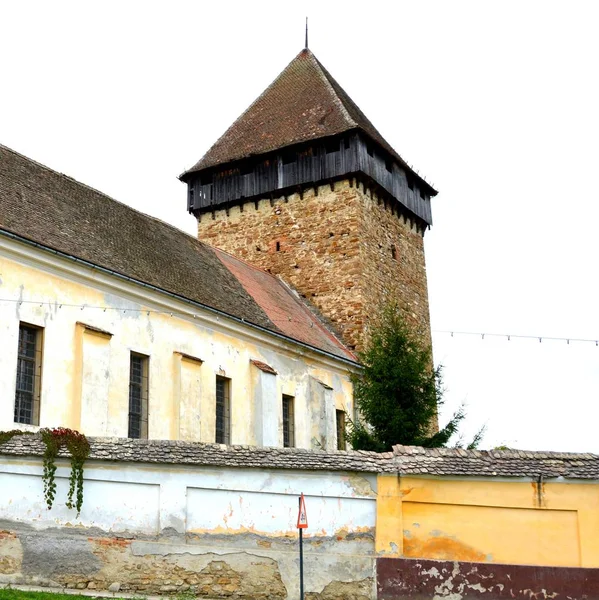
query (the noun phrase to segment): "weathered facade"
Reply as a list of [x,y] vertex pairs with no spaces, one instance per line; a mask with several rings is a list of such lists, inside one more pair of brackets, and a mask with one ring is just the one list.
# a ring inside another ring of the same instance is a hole
[[330,449],[345,446],[337,425],[353,413],[352,385],[348,374],[358,368],[355,357],[334,335],[312,309],[279,280],[164,223],[133,210],[0,145],[0,430],[61,426],[76,429],[88,435],[129,437]]
[[390,300],[398,303],[425,342],[431,342],[425,266],[422,236],[432,222],[430,200],[437,192],[402,159],[307,48],[299,54],[194,167],[181,176],[188,185],[188,208],[198,219],[198,239],[224,249],[283,278],[308,299],[335,325],[350,348],[359,348],[370,319]]
[[69,464],[59,459],[57,496],[51,512],[44,507],[41,476],[43,445],[36,436],[22,436],[0,446],[0,584],[67,587],[99,593],[190,594],[202,598],[228,598],[297,600],[299,596],[297,530],[298,494],[305,493],[308,522],[304,544],[306,598],[325,600],[446,600],[519,598],[599,600],[599,459],[596,455],[508,451],[492,452],[396,447],[392,453],[338,452],[202,444],[177,441],[91,439],[91,454],[85,468],[84,503],[80,516],[65,506]]

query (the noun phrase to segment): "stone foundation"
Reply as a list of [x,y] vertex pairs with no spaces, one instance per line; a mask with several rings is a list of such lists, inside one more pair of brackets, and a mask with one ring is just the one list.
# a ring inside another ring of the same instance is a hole
[[[0,531],[0,584],[27,585],[95,591],[99,593],[130,593],[141,596],[186,594],[200,598],[230,598],[256,600],[296,598],[298,585],[298,554],[297,539],[238,534],[223,536],[181,536],[170,533],[153,538],[109,536],[90,531],[69,531],[67,527],[47,531],[35,531],[29,527],[12,524],[11,529]],[[369,600],[374,597],[374,558],[367,557],[374,543],[372,532],[344,540],[314,538],[305,540],[306,598],[331,600],[339,598],[361,600]],[[346,542],[349,554],[344,558],[331,556],[332,547],[337,547]],[[352,573],[361,573],[367,577],[352,581]],[[363,553],[361,558],[350,555],[355,551]],[[335,580],[335,573],[344,580]]]

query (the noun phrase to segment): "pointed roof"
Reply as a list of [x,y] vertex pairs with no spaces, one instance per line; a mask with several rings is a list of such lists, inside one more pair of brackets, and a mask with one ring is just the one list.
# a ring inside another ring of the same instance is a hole
[[405,161],[398,155],[354,102],[309,49],[305,48],[296,56],[270,85],[228,129],[193,167],[185,172],[182,176],[221,164],[277,150],[287,146],[354,130],[361,130],[386,150],[403,166],[412,171]]

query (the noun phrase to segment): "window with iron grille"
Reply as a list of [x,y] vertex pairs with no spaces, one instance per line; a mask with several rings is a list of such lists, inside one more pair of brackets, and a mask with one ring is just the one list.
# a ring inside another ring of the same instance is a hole
[[40,400],[41,392],[42,340],[42,329],[37,327],[20,323],[19,330],[15,401],[14,412],[14,422],[33,425],[39,425]]
[[149,387],[148,366],[149,368],[149,357],[131,352],[130,363],[129,406],[128,438],[148,439],[148,409]]
[[295,447],[294,414],[294,398],[291,396],[283,395],[282,400],[283,428],[283,447]]
[[230,444],[230,384],[231,380],[217,375],[216,380],[216,419],[215,442],[223,444]]
[[346,450],[345,433],[346,426],[345,411],[341,410],[336,410],[336,420],[337,442],[337,450]]

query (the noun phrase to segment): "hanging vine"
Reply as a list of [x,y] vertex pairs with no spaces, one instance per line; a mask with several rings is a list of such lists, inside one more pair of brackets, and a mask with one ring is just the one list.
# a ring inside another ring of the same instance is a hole
[[[39,432],[45,445],[45,449],[43,457],[43,474],[44,496],[48,509],[51,509],[54,502],[56,491],[55,475],[57,470],[56,459],[61,448],[66,448],[71,456],[71,470],[69,478],[69,487],[66,504],[69,509],[76,508],[78,517],[83,503],[83,468],[90,451],[90,445],[85,435],[71,429],[59,427],[60,428],[42,428]],[[0,445],[19,435],[31,435],[31,432],[14,430],[6,432],[0,432]]]
[[85,435],[71,429],[59,427],[52,429],[44,428],[39,430],[46,447],[43,460],[43,470],[44,494],[47,506],[51,509],[55,498],[56,488],[55,478],[56,466],[55,461],[61,448],[65,447],[71,454],[71,471],[69,479],[69,488],[66,505],[69,509],[76,508],[78,517],[83,503],[83,466],[90,450],[89,443]]

